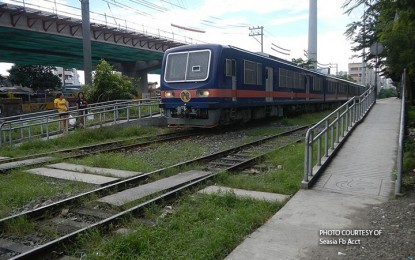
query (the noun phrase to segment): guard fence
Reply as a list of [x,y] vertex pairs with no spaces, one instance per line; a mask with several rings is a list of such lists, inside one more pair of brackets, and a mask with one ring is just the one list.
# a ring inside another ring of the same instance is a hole
[[363,119],[370,109],[375,104],[376,98],[375,88],[371,87],[361,95],[352,98],[333,112],[309,129],[306,134],[305,141],[304,177],[302,183],[302,188],[308,188],[315,182],[319,175],[324,169],[326,167],[330,160],[342,143],[351,132],[354,127]]
[[406,69],[404,69],[404,71],[402,75],[401,84],[401,103],[400,124],[398,144],[397,159],[397,170],[395,186],[395,195],[399,195],[401,194],[401,190],[403,170],[404,145],[405,131],[405,125],[406,105]]
[[[91,104],[85,109],[76,109],[76,107],[69,107],[69,118],[61,118],[59,113],[55,111],[45,111],[4,118],[0,124],[0,147],[7,145],[11,145],[38,138],[49,139],[64,132],[70,131],[77,127],[100,127],[108,125],[128,122],[134,120],[156,116],[161,114],[159,106],[160,102],[159,99],[141,99],[137,100],[118,100]],[[66,129],[61,129],[63,124]],[[65,124],[60,123],[65,120]]]

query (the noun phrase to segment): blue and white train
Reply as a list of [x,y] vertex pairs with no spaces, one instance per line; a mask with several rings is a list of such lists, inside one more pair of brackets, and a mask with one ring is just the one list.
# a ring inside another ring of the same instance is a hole
[[230,124],[237,121],[247,121],[272,116],[282,116],[286,111],[312,105],[318,106],[343,102],[353,96],[360,95],[364,90],[363,86],[328,75],[322,74],[293,65],[288,62],[272,58],[231,46],[227,46],[215,44],[202,44],[198,45],[190,45],[173,48],[166,51],[162,63],[161,82],[160,86],[162,105],[169,126],[184,127],[213,127]]

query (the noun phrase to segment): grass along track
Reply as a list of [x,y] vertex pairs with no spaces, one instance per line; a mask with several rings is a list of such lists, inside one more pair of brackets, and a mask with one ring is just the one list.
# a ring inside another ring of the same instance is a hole
[[[285,151],[270,157],[268,160],[271,164],[266,171],[262,170],[256,174],[249,173],[231,174],[219,174],[215,179],[215,183],[221,184],[223,185],[255,190],[271,191],[279,193],[290,194],[294,193],[299,187],[299,183],[302,176],[302,164],[298,162],[303,160],[303,146],[297,144],[284,149]],[[106,240],[101,240],[99,232],[93,232],[86,235],[82,238],[90,242],[91,247],[77,245],[81,248],[73,252],[73,255],[84,255],[88,252],[96,252],[97,256],[105,254],[107,259],[111,259],[111,253],[107,252],[109,247],[116,246],[117,242],[108,239],[108,235],[104,235]],[[174,210],[166,210],[157,206],[152,207],[144,213],[146,219],[154,220],[157,224],[161,224],[166,220],[178,216],[174,213],[178,208],[181,202],[175,202],[173,206]],[[277,125],[295,125],[315,122],[327,114],[327,112],[313,115],[305,115],[298,118],[289,118],[277,121]],[[262,223],[267,218],[263,215],[269,215],[270,211],[275,212],[279,206],[272,205],[269,209],[268,205],[265,208],[256,208],[255,213],[256,224],[249,224],[249,230],[251,230]],[[204,201],[201,205],[197,202],[194,206],[192,198],[189,203],[195,208],[194,212],[196,215],[200,214],[204,215],[206,210],[218,208],[210,203],[220,202],[216,198],[208,201]],[[248,135],[251,136],[265,135],[274,131],[275,125],[271,124],[269,129],[251,130]],[[180,238],[179,241],[183,241],[184,244],[187,236],[188,238],[194,237],[188,233],[195,231],[192,227],[191,229],[182,230],[190,232],[183,232],[184,238]],[[49,188],[54,187],[58,187],[59,190],[63,189],[61,183],[53,182],[45,186]],[[229,243],[225,243],[223,247],[219,246],[216,250],[228,250],[233,247]],[[215,239],[215,236],[211,236],[214,241],[208,240],[204,241],[206,245],[211,244],[215,244],[222,239]],[[246,234],[246,230],[243,227],[240,233],[238,229],[233,230],[235,234],[234,238],[239,237],[241,232]],[[93,165],[94,164],[98,163],[97,167],[101,161],[107,163],[106,157],[96,160],[92,160]],[[144,226],[140,228],[151,229],[146,233],[150,236],[152,233],[160,231],[154,231],[152,227]],[[203,249],[194,249],[182,250],[183,254],[187,254],[191,251],[203,251]],[[163,240],[159,243],[152,240],[155,244],[155,248],[166,248],[160,244]],[[56,142],[54,145],[64,146],[71,142]],[[137,225],[141,227],[140,220],[135,219],[134,224],[129,223],[135,227]],[[122,253],[122,246],[117,250],[113,250],[114,255]],[[73,192],[77,194],[76,188],[81,185],[73,185],[67,189],[74,188]],[[39,183],[49,181],[48,179],[39,177]],[[241,225],[243,220],[250,218],[248,217],[244,218],[237,218]],[[160,250],[154,250],[155,254],[164,255]],[[252,214],[252,213],[247,207],[247,211],[243,215]],[[96,246],[96,242],[100,245],[94,251],[94,243]],[[113,234],[109,236],[117,240],[116,236],[118,235]],[[167,249],[167,254],[172,251],[178,251],[173,249]],[[131,250],[131,255],[135,254],[136,250]],[[205,233],[204,231],[200,230],[195,233]],[[88,258],[94,258],[94,255],[88,255]],[[120,166],[119,164],[114,165],[116,169]],[[36,177],[32,177],[31,183],[33,182]],[[170,242],[176,241],[176,239],[170,239]],[[82,159],[83,162],[87,162],[87,159]],[[144,251],[143,253],[144,260],[146,255]],[[205,259],[209,259],[211,257],[202,257]],[[198,201],[200,196],[195,196]],[[165,237],[169,237],[168,232],[167,232]],[[139,157],[144,154],[141,151]],[[206,209],[202,208],[206,203]],[[197,213],[199,209],[203,213]],[[258,225],[258,219],[262,219],[261,220]],[[171,256],[178,255],[177,252]],[[10,179],[4,182],[9,183]],[[234,241],[233,238],[228,241]],[[121,242],[122,244],[130,242]],[[89,133],[86,137],[91,136]],[[100,136],[95,134],[92,136]],[[150,158],[146,158],[147,162]],[[203,225],[199,228],[203,229]],[[121,238],[125,236],[119,235]],[[261,209],[265,212],[260,212]],[[183,248],[181,247],[173,247],[176,248]],[[165,218],[161,216],[168,216]],[[23,182],[26,183],[30,180]],[[153,251],[154,247],[150,250]],[[133,164],[131,167],[135,167]],[[91,188],[86,188],[87,190]],[[16,196],[11,196],[15,198]]]
[[[252,163],[256,161],[257,157],[246,159],[250,151],[244,151],[244,155],[245,159],[240,159],[239,162],[234,162],[233,166],[227,166],[226,169],[217,169],[204,177],[202,177],[189,181],[182,185],[171,187],[174,191],[167,190],[167,192],[159,196],[148,201],[144,201],[140,206],[135,206],[115,215],[94,223],[91,227],[113,224],[113,221],[121,217],[125,214],[141,209],[141,207],[145,206],[154,201],[162,199],[172,194],[211,178],[216,175],[225,170],[230,170],[234,168],[238,168],[244,165],[246,166],[248,162]],[[249,148],[252,150],[253,145],[258,150],[258,145],[262,146],[262,150],[266,147],[270,147],[270,145],[265,143],[273,139],[290,134],[296,131],[290,131],[282,134],[261,139],[261,140],[234,148],[212,155],[207,156],[204,158],[199,158],[197,161],[211,160],[220,157],[225,157],[232,153],[233,158],[239,154],[239,151]],[[66,244],[68,240],[86,231],[87,229],[87,224],[83,224],[82,229],[73,232],[55,240],[37,247],[37,248],[17,256],[20,258],[33,257],[37,257],[45,250],[49,251],[57,245],[64,243]],[[38,218],[41,211],[54,212],[49,208],[45,207],[29,214],[23,214],[27,217],[36,215]],[[1,221],[2,226],[7,227],[9,223],[16,222],[16,218],[11,217]],[[149,173],[136,177],[131,179],[138,179],[155,173]],[[100,189],[101,193],[104,189],[107,191],[114,185],[111,185]],[[131,180],[122,181],[121,185],[128,181],[131,185]],[[51,227],[54,225],[48,222],[47,226]],[[114,189],[119,191],[120,187],[117,183],[117,188]],[[271,147],[278,146],[275,142]],[[190,161],[183,164],[195,163]],[[79,197],[75,200],[84,199]],[[303,135],[305,128],[302,128]],[[175,168],[183,165],[176,165]],[[23,216],[20,214],[19,219]],[[216,161],[214,165],[218,165]],[[64,202],[68,203],[69,201]],[[63,202],[61,204],[62,207]]]

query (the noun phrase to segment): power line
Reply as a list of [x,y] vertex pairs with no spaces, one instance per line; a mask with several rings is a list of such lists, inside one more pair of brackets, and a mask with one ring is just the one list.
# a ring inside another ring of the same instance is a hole
[[112,16],[113,16],[114,20],[114,22],[118,27],[118,25],[113,13],[112,14],[112,10],[110,5],[107,1],[107,4]]
[[162,12],[169,11],[170,9],[157,5],[145,0],[129,0],[129,1],[143,6],[157,11]]
[[281,54],[289,56],[287,55],[290,55],[290,53],[286,53],[278,50],[272,47],[271,48],[271,49]]
[[292,50],[286,49],[281,47],[276,45],[277,44],[271,43],[274,47],[278,48],[284,51],[290,52]]
[[132,7],[125,4],[119,2],[115,0],[110,1],[108,0],[102,0],[102,1],[107,3],[123,9],[132,11],[140,15],[147,16],[152,16],[151,14],[141,11],[137,10],[139,9],[132,8]]
[[194,28],[182,26],[171,23],[171,26],[181,29],[200,33],[205,33],[205,31]]

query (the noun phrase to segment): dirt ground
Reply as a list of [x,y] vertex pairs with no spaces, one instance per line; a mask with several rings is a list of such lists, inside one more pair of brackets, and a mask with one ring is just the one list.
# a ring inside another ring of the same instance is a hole
[[370,230],[381,230],[382,234],[375,236],[376,235],[358,237],[359,241],[359,245],[321,245],[312,254],[314,255],[309,259],[348,259],[369,260],[373,259],[380,260],[415,260],[415,184],[405,190],[404,195],[373,207],[369,209],[369,212],[362,212],[361,222],[353,224],[360,228]]

